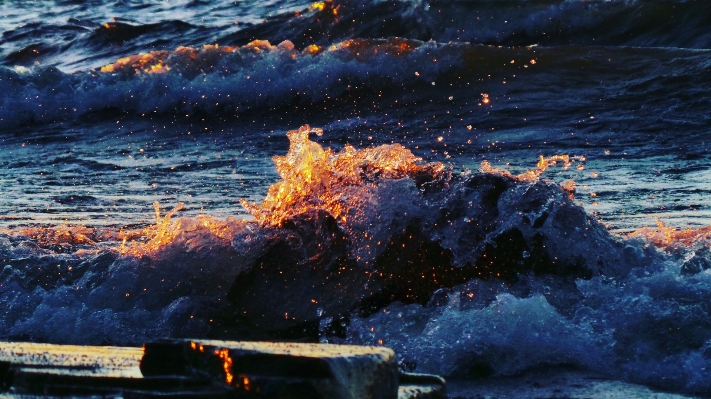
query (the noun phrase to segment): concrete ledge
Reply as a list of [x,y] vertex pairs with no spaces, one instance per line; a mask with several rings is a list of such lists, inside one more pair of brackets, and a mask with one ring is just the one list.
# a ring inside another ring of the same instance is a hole
[[289,392],[299,390],[301,397],[344,399],[395,399],[398,394],[398,369],[394,352],[387,348],[321,344],[260,342],[203,341],[162,341],[145,345],[145,354],[140,365],[143,376],[173,374],[195,376],[207,376],[221,381],[239,391],[257,394],[267,397],[290,396]]
[[146,344],[143,348],[102,347],[0,342],[0,396],[10,398],[32,397],[39,398],[71,397],[75,398],[104,397],[141,398],[172,397],[180,398],[321,399],[442,399],[446,398],[444,380],[437,376],[399,373],[394,352],[388,348],[321,344],[192,340],[164,340]]

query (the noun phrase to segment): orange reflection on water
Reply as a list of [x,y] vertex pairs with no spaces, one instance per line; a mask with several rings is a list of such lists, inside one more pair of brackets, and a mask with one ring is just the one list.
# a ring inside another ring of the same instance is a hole
[[221,220],[205,215],[200,215],[194,218],[181,218],[173,221],[174,214],[184,208],[184,204],[180,203],[161,218],[159,203],[154,202],[156,224],[142,229],[127,231],[122,229],[118,234],[122,242],[119,250],[121,254],[139,257],[146,255],[154,255],[166,246],[175,242],[180,237],[184,237],[188,247],[198,246],[203,242],[211,245],[220,241],[228,243],[244,224],[231,217],[225,220]]
[[[233,362],[229,354],[229,349],[219,349],[215,351],[215,355],[219,356],[219,357],[223,362],[223,369],[225,373],[225,379],[227,384],[231,385],[234,379],[232,372],[232,364]],[[248,390],[249,383],[247,378],[245,376],[244,380],[246,381],[245,386],[246,390]]]
[[319,54],[323,51],[322,47],[315,44],[311,44],[305,48],[303,52],[306,54],[315,55]]
[[519,181],[526,182],[532,182],[538,180],[543,173],[550,167],[562,162],[563,164],[563,169],[566,170],[576,161],[585,162],[586,158],[583,156],[555,155],[547,158],[542,156],[541,155],[535,168],[515,176],[508,171],[503,169],[495,168],[491,165],[489,161],[485,160],[480,164],[479,170],[483,173],[492,173],[507,177],[513,178]]
[[395,37],[387,39],[361,39],[359,38],[347,40],[329,47],[329,51],[343,51],[361,61],[368,59],[371,55],[384,54],[395,56],[400,56],[407,55],[424,43],[419,41]]
[[340,5],[334,7],[333,1],[329,0],[319,2],[315,2],[310,6],[308,10],[327,14],[325,15],[330,15],[335,18],[338,14],[338,10],[340,7]]
[[101,67],[100,71],[104,73],[126,72],[139,74],[144,73],[148,74],[163,73],[175,68],[190,69],[208,69],[212,68],[217,57],[240,50],[250,52],[269,51],[278,48],[263,40],[256,40],[242,47],[207,45],[200,47],[191,47],[181,46],[173,51],[152,51],[122,58],[111,64]]
[[[255,40],[243,46],[230,46],[204,45],[200,47],[179,46],[175,51],[152,51],[121,58],[112,64],[105,65],[99,69],[103,73],[156,74],[175,70],[179,73],[186,71],[198,71],[202,72],[216,68],[220,57],[226,54],[233,53],[240,55],[267,53],[275,51],[279,54],[285,54],[293,59],[306,55],[314,56],[326,51],[325,47],[314,44],[305,47],[302,52],[297,51],[291,41],[286,40],[275,46],[266,40]],[[387,39],[350,39],[326,48],[330,52],[337,52],[363,61],[374,55],[381,54],[396,56],[406,55],[423,44],[419,41],[399,38]]]
[[104,73],[109,73],[116,72],[128,69],[133,69],[137,75],[142,72],[147,73],[161,73],[170,70],[170,66],[163,65],[163,61],[168,55],[168,51],[152,51],[149,53],[143,53],[127,57],[121,58],[113,64],[107,65],[101,68],[100,71]]
[[[177,204],[164,218],[161,218],[160,211],[160,204],[154,201],[156,224],[145,229],[133,232],[122,232],[122,243],[119,251],[123,254],[131,254],[137,256],[148,254],[154,252],[160,248],[173,241],[175,237],[181,230],[181,226],[179,222],[175,223],[171,221],[172,216],[177,212],[184,208],[183,202]],[[135,241],[128,243],[128,239],[137,237],[150,237],[147,243],[142,243]]]
[[181,202],[164,216],[161,216],[160,206],[156,201],[154,205],[156,223],[144,228],[91,227],[77,225],[10,227],[0,228],[0,234],[16,237],[25,237],[33,242],[38,248],[80,255],[92,254],[105,249],[115,250],[121,254],[138,257],[156,255],[165,247],[177,241],[182,242],[187,250],[224,244],[228,244],[237,232],[244,228],[245,222],[232,217],[222,220],[206,215],[199,215],[193,218],[182,218],[174,220],[175,214],[185,206]]
[[630,238],[642,238],[662,249],[670,249],[680,246],[690,248],[694,247],[700,244],[708,246],[711,241],[711,226],[696,228],[690,228],[678,229],[674,227],[664,225],[661,220],[656,220],[657,228],[649,228],[647,227],[636,230],[626,235]]
[[446,168],[440,163],[421,164],[421,160],[401,144],[382,145],[377,147],[358,150],[347,144],[342,151],[335,153],[328,148],[324,150],[318,143],[309,140],[309,133],[323,134],[321,129],[312,129],[308,124],[296,130],[289,131],[287,135],[290,141],[290,147],[286,156],[277,156],[273,158],[278,173],[282,179],[269,188],[266,198],[258,205],[242,201],[243,206],[261,224],[271,226],[279,225],[289,218],[313,209],[322,209],[328,211],[338,222],[346,222],[352,217],[361,217],[358,210],[351,205],[359,202],[359,197],[375,179],[397,179],[423,172],[435,175],[443,172]]
[[115,235],[105,229],[100,229],[83,226],[63,225],[58,226],[46,227],[26,227],[10,229],[6,228],[0,229],[0,234],[15,235],[25,236],[33,240],[38,246],[43,248],[61,246],[71,247],[79,245],[85,245],[92,246],[99,242],[115,239]]
[[322,11],[326,8],[326,6],[325,2],[315,2],[309,7],[311,10]]

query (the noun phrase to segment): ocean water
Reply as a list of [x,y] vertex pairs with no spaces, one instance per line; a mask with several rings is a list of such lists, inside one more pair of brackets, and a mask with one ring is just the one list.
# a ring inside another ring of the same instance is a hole
[[0,3],[0,207],[0,339],[58,343],[136,345],[162,336],[234,339],[281,339],[383,345],[396,349],[403,369],[462,379],[515,375],[532,369],[566,366],[682,393],[711,394],[711,253],[709,249],[711,105],[711,2],[687,0],[349,1],[43,1]]

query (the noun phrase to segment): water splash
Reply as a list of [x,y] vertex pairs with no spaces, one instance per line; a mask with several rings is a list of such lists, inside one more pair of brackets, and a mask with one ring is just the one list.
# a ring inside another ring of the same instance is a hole
[[[480,165],[479,171],[483,173],[489,173],[512,178],[522,182],[533,182],[539,179],[541,176],[549,167],[557,165],[558,162],[562,162],[563,171],[569,169],[572,164],[577,161],[585,163],[586,159],[584,156],[573,156],[562,154],[564,155],[554,155],[547,158],[541,155],[535,169],[530,170],[518,175],[514,175],[504,169],[494,168],[488,160],[484,160]],[[568,184],[565,188],[566,190],[575,187]],[[583,165],[579,165],[577,169],[581,170],[585,168],[579,168]]]
[[342,151],[335,153],[328,149],[323,149],[319,144],[309,140],[309,133],[322,134],[322,129],[313,129],[307,124],[300,128],[287,133],[290,143],[289,151],[286,156],[274,156],[273,161],[282,180],[271,186],[266,197],[260,205],[248,203],[245,199],[241,204],[261,224],[267,226],[279,226],[287,219],[314,209],[324,209],[339,222],[345,224],[365,217],[363,205],[371,196],[371,188],[378,179],[399,179],[423,173],[434,176],[442,175],[446,168],[441,162],[425,164],[409,150],[400,144],[382,145],[377,147],[358,150],[347,144]]
[[154,202],[156,223],[143,229],[128,231],[122,229],[119,234],[122,241],[119,249],[119,253],[136,257],[148,256],[157,256],[166,246],[181,242],[189,248],[194,248],[200,246],[227,245],[237,232],[244,228],[245,222],[232,217],[222,220],[206,215],[200,215],[192,219],[188,218],[173,219],[176,213],[184,208],[184,203],[179,203],[162,218],[160,212],[160,203]]
[[667,251],[674,251],[682,249],[709,247],[711,246],[711,226],[706,226],[698,228],[684,228],[680,229],[670,226],[665,225],[662,220],[656,220],[656,228],[652,227],[646,227],[633,231],[626,236],[629,238],[641,238],[649,242],[657,247]]

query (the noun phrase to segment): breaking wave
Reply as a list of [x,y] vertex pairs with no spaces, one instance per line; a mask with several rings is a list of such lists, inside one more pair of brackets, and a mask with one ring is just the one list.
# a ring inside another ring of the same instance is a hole
[[400,39],[383,40],[352,40],[325,47],[313,45],[299,52],[290,41],[285,41],[275,46],[265,41],[256,41],[241,47],[206,46],[198,48],[181,47],[174,51],[159,51],[123,58],[94,72],[67,74],[53,68],[0,68],[0,88],[5,93],[0,104],[0,126],[5,128],[33,122],[44,123],[76,119],[86,115],[133,117],[161,115],[182,116],[214,114],[222,118],[234,118],[251,111],[269,112],[274,108],[324,102],[331,99],[349,101],[348,91],[389,87],[431,80],[441,72],[461,63],[461,46],[429,43]]
[[[73,72],[94,68],[110,60],[150,50],[175,48],[180,45],[198,46],[208,42],[226,46],[242,46],[257,39],[268,40],[274,43],[290,40],[301,50],[312,44],[326,46],[353,39],[403,37],[415,40],[445,43],[450,41],[509,46],[538,44],[548,46],[569,45],[710,48],[711,38],[707,28],[711,9],[707,2],[691,1],[616,0],[610,1],[564,0],[472,1],[408,0],[394,1],[369,0],[365,1],[339,0],[310,3],[301,1],[277,2],[245,2],[217,1],[209,7],[192,6],[184,2],[124,6],[101,1],[89,7],[46,0],[17,9],[7,5],[3,12],[9,16],[7,28],[2,37],[4,50],[0,50],[0,63],[10,67],[17,65],[28,67],[39,63]],[[107,15],[120,16],[107,19]]]
[[7,229],[0,234],[0,255],[5,265],[0,276],[0,338],[65,343],[130,345],[165,336],[243,339],[274,338],[393,346],[403,368],[465,378],[515,374],[530,368],[564,364],[688,392],[711,392],[705,371],[710,365],[711,259],[703,230],[692,243],[673,238],[679,245],[655,247],[652,230],[627,238],[612,235],[571,200],[575,187],[542,180],[539,176],[556,163],[583,162],[570,157],[557,156],[541,160],[534,171],[515,176],[484,163],[479,172],[456,173],[440,163],[424,163],[403,146],[393,145],[362,149],[325,150],[307,137],[316,130],[306,126],[288,133],[291,143],[288,155],[274,158],[282,180],[273,186],[262,204],[245,204],[256,219],[175,218],[176,209],[163,216],[156,204],[156,224],[141,230],[82,227]]
[[318,13],[303,16],[283,15],[225,37],[226,43],[243,43],[250,38],[261,38],[271,40],[284,40],[290,37],[298,47],[314,43],[322,45],[350,38],[377,38],[397,36],[420,40],[451,41],[510,46],[539,44],[548,46],[575,45],[710,48],[711,36],[707,29],[711,7],[707,2],[682,0],[661,2],[652,0],[624,0],[602,1],[521,0],[504,2],[480,0],[462,1],[419,0],[386,2],[382,1],[366,1],[337,0],[322,2]]
[[[372,98],[382,89],[400,94],[450,73],[479,78],[498,71],[508,55],[490,51],[482,57],[482,45],[521,46],[624,46],[709,48],[708,20],[710,4],[696,1],[663,2],[649,1],[522,1],[512,8],[510,2],[472,1],[446,2],[435,1],[357,2],[344,0],[316,3],[299,11],[296,3],[258,23],[250,22],[230,33],[219,35],[209,27],[174,20],[136,25],[119,19],[102,23],[71,20],[66,28],[32,23],[4,34],[4,42],[23,47],[5,56],[0,69],[0,89],[5,94],[0,103],[0,130],[36,123],[52,123],[80,119],[104,119],[163,115],[177,119],[216,114],[221,121],[299,107],[309,120],[308,109],[344,107],[361,97]],[[77,31],[88,32],[83,44],[32,43],[18,44],[39,35],[54,38]],[[560,57],[573,50],[549,53]],[[89,48],[90,58],[78,49]],[[73,60],[71,67],[62,63],[67,59]],[[618,57],[634,50],[622,50]],[[174,41],[180,36],[182,47]],[[65,51],[79,51],[68,56]],[[218,44],[204,46],[205,41]]]

